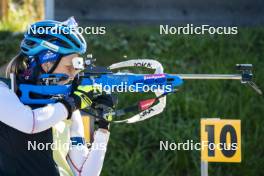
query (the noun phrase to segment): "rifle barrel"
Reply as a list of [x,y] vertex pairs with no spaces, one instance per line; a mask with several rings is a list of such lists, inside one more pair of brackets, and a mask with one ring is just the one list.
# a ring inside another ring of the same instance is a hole
[[180,78],[185,80],[190,79],[190,80],[201,79],[215,80],[219,79],[224,80],[241,80],[242,78],[243,77],[239,74],[175,74],[175,75],[180,77]]

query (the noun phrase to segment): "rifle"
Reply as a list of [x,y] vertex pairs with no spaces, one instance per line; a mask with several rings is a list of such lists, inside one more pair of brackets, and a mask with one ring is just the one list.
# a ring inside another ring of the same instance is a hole
[[[81,73],[77,75],[75,81],[79,85],[91,85],[103,87],[117,85],[121,85],[122,91],[144,92],[143,88],[151,88],[151,86],[157,87],[149,90],[155,93],[155,98],[143,100],[131,106],[122,109],[114,110],[111,114],[115,116],[122,116],[130,112],[136,111],[137,114],[124,120],[112,121],[115,123],[133,123],[145,120],[163,112],[166,105],[166,97],[168,94],[175,93],[178,88],[183,84],[184,80],[214,80],[218,79],[225,80],[238,80],[243,84],[247,84],[254,89],[257,93],[262,95],[262,91],[260,89],[253,81],[253,75],[252,71],[253,67],[251,64],[237,64],[236,67],[239,72],[238,74],[169,74],[165,73],[162,64],[156,60],[144,59],[137,59],[125,61],[113,64],[107,68],[94,65],[95,59],[87,59],[85,62],[85,68]],[[54,83],[67,79],[67,76],[60,74],[43,74],[40,78],[44,85],[38,85],[20,84],[18,87],[21,93],[20,100],[25,104],[45,104],[54,103],[58,97],[69,95],[72,91],[73,87],[72,84],[66,85],[56,85]],[[117,69],[126,68],[129,67],[142,67],[154,70],[154,74],[141,74],[118,72],[113,71]],[[110,112],[107,112],[99,115],[97,110],[90,107],[83,111],[94,117],[100,118]],[[170,89],[161,89],[157,86],[170,87]],[[144,86],[140,88],[130,88],[140,84],[140,85]],[[117,92],[117,89],[114,89],[107,93],[112,93]]]

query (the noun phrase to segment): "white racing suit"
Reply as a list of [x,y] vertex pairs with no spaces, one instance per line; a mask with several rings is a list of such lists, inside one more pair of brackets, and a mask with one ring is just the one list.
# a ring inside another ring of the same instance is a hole
[[[100,175],[110,134],[107,130],[98,129],[95,133],[91,149],[88,149],[84,141],[84,130],[80,113],[79,111],[75,111],[72,116],[71,120],[66,120],[68,113],[64,105],[60,103],[50,104],[46,106],[34,109],[31,108],[22,104],[16,94],[7,87],[7,85],[0,81],[0,153],[0,175],[28,175],[49,175],[53,176],[57,175],[64,176],[72,175],[85,176],[95,176]],[[43,147],[46,143],[58,145],[50,145]],[[71,139],[75,141],[70,141]]]

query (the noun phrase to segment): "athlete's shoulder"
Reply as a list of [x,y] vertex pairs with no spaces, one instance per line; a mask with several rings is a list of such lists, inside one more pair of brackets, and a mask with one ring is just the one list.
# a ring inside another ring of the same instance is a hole
[[9,88],[7,84],[1,81],[0,82],[0,88]]
[[1,78],[0,76],[0,88],[9,88],[10,82],[10,80],[5,78]]

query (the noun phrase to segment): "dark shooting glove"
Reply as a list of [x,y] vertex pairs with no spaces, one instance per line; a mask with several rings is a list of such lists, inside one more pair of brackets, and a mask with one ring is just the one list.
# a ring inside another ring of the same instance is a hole
[[92,108],[95,109],[97,117],[99,117],[98,122],[97,120],[98,127],[104,129],[109,130],[109,122],[113,121],[112,120],[112,114],[114,110],[114,108],[117,103],[116,98],[111,95],[100,95],[93,101]]

